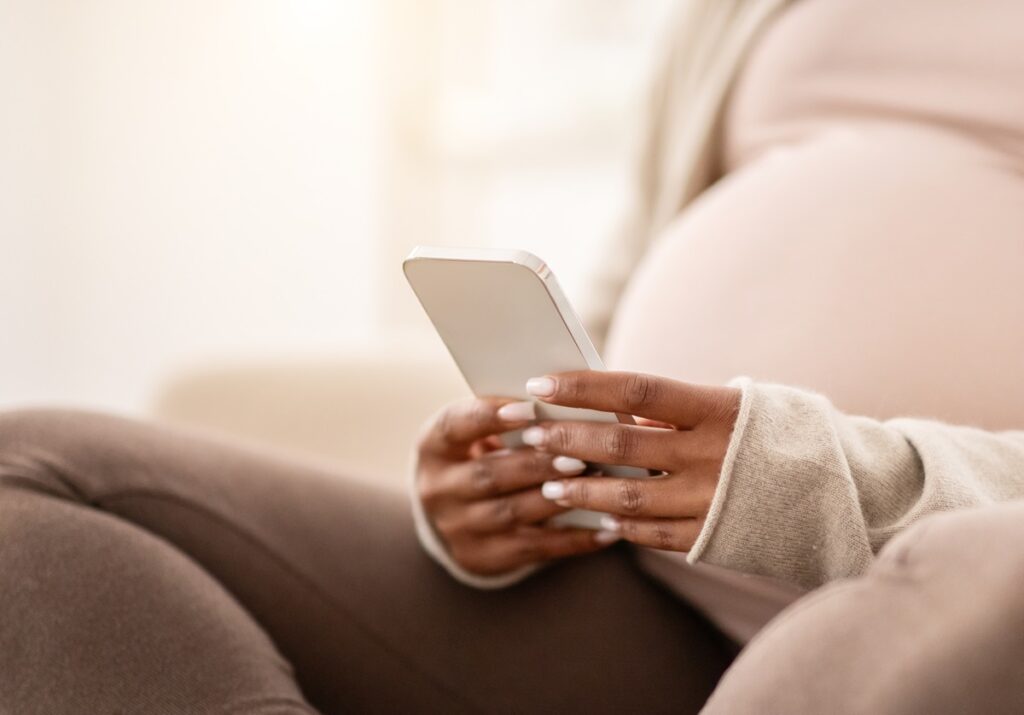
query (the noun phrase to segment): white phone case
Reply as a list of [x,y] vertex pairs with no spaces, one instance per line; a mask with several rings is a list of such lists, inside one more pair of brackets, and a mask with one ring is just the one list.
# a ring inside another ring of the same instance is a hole
[[[403,272],[474,394],[481,396],[493,395],[531,400],[524,387],[528,378],[568,370],[604,370],[603,363],[549,268],[540,259],[527,251],[472,248],[446,248],[417,246],[403,262]],[[632,416],[550,405],[537,401],[538,419],[566,419],[633,423]],[[600,513],[576,510],[556,518],[556,522],[598,529]],[[646,469],[611,465],[598,465],[603,473],[635,478],[650,476]],[[506,445],[520,446],[519,432],[505,434]]]

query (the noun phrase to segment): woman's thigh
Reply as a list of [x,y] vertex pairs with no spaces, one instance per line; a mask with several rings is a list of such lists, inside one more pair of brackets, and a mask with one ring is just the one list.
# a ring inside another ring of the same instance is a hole
[[[121,539],[146,538],[160,545],[152,557],[196,566],[195,582],[239,605],[238,622],[251,617],[274,646],[260,646],[272,661],[275,647],[291,666],[306,698],[323,711],[548,711],[582,707],[596,712],[697,710],[729,662],[729,647],[706,621],[638,573],[626,551],[618,549],[558,565],[516,587],[500,591],[474,591],[455,582],[422,553],[403,498],[346,481],[326,471],[164,427],[87,413],[40,411],[0,415],[0,495],[33,493],[36,511],[50,505],[127,525]],[[156,588],[141,594],[117,583],[134,578],[128,563],[102,584],[78,584],[75,589],[108,588],[125,592],[124,611],[135,613],[168,599],[191,599],[189,593]],[[83,641],[160,637],[181,627],[181,615],[154,623],[147,632],[126,634],[95,620],[86,625]],[[63,549],[49,539],[45,551],[22,544],[6,544],[4,553],[35,552],[33,561],[17,566],[27,579],[38,569],[53,568]],[[183,668],[199,663],[215,674],[222,663],[216,650],[197,649]],[[179,611],[203,616],[198,600],[192,609],[178,603]]]
[[22,715],[76,715],[83,713],[241,713],[267,715],[312,714],[295,681],[291,668],[256,622],[213,578],[177,549],[129,523],[75,503],[24,489],[0,489],[0,712]]

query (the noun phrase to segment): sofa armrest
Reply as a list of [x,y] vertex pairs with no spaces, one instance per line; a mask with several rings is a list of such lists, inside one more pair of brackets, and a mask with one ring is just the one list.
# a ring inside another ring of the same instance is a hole
[[186,372],[170,380],[156,397],[153,412],[161,419],[222,433],[320,460],[348,475],[397,489],[404,488],[410,448],[425,420],[446,402],[471,394],[450,358],[434,344],[405,343],[398,346],[379,345],[355,350],[331,359],[229,365]]

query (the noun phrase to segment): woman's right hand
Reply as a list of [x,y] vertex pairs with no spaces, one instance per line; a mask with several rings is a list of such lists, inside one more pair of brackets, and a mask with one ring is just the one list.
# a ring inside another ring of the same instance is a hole
[[417,492],[428,518],[456,564],[478,575],[495,575],[548,560],[596,551],[619,539],[616,533],[552,526],[545,523],[552,517],[568,510],[543,497],[540,486],[543,482],[582,473],[586,466],[577,459],[541,453],[531,447],[504,449],[497,435],[527,426],[534,419],[533,403],[494,398],[475,398],[447,405],[428,424],[419,442],[416,469]]

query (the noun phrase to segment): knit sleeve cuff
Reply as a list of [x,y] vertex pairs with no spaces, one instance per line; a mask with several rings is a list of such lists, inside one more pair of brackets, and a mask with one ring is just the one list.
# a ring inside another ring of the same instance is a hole
[[729,386],[741,388],[740,408],[723,462],[717,487],[703,527],[687,557],[687,561],[692,564],[702,561],[721,519],[737,457],[750,417],[752,401],[753,383],[751,379],[746,377],[739,377],[729,382]]
[[866,541],[864,521],[857,494],[836,429],[836,421],[842,419],[828,400],[816,393],[780,385],[761,384],[742,377],[731,384],[742,388],[741,408],[706,521],[688,558],[689,563],[703,562],[750,574],[772,577],[810,589],[831,580],[863,572],[870,563],[872,552]]

